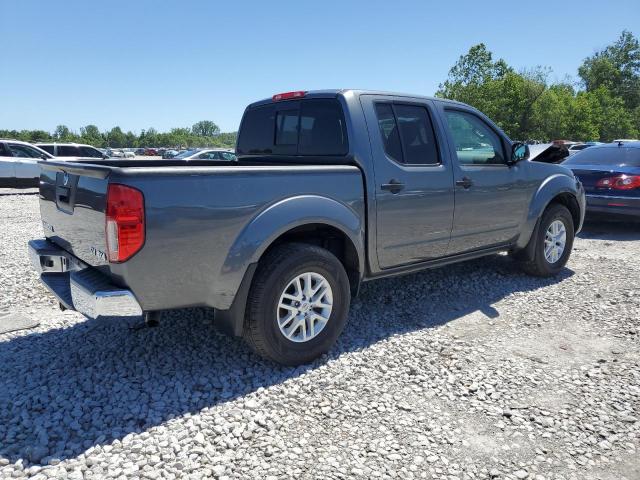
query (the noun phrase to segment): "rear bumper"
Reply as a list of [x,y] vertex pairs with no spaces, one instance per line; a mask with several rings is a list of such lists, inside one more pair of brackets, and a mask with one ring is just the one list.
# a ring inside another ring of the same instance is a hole
[[31,240],[28,245],[30,259],[33,267],[40,274],[40,278],[43,283],[66,308],[77,311],[90,318],[94,318],[114,316],[139,316],[143,313],[140,305],[131,291],[113,285],[106,276],[88,266],[72,255],[47,240]]
[[634,198],[619,196],[615,196],[591,194],[586,194],[587,204],[587,214],[608,214],[630,216],[640,218],[640,198]]

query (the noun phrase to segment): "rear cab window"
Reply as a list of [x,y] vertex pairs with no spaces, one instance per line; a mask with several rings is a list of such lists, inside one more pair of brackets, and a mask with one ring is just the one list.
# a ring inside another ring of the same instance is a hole
[[262,155],[343,156],[348,153],[348,143],[346,127],[342,105],[335,99],[310,99],[287,101],[259,106],[249,109],[244,116],[239,137],[237,151],[238,155]]

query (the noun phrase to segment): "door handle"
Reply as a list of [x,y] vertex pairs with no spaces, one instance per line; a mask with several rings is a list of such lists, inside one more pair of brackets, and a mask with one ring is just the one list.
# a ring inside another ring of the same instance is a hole
[[387,190],[394,194],[398,193],[399,192],[403,189],[404,189],[405,184],[395,179],[391,179],[389,182],[381,185],[381,189],[383,190]]
[[455,181],[456,185],[456,186],[460,186],[466,189],[470,188],[473,184],[473,182],[470,178],[465,176],[460,180]]

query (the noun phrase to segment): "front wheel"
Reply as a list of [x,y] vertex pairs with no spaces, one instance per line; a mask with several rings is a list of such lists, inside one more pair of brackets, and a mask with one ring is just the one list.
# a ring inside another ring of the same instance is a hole
[[348,278],[343,265],[331,252],[313,245],[297,243],[278,246],[261,260],[249,295],[245,318],[244,337],[256,353],[275,362],[286,365],[297,365],[309,362],[328,351],[342,331],[346,322],[350,300],[350,290]]
[[522,262],[522,267],[525,272],[535,276],[547,277],[556,275],[565,267],[572,250],[575,233],[573,219],[570,212],[565,206],[558,204],[552,204],[544,213],[540,221],[539,227],[531,238],[533,255]]

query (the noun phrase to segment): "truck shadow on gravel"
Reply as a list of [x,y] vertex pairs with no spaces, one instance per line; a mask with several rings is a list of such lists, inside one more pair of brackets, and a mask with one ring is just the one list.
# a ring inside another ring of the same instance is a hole
[[[365,284],[360,297],[354,301],[348,325],[332,352],[312,364],[296,368],[281,367],[265,361],[250,352],[240,339],[227,337],[217,332],[199,309],[172,313],[157,328],[134,331],[128,329],[132,321],[115,319],[87,320],[68,327],[17,337],[0,343],[0,456],[12,462],[22,459],[25,466],[49,464],[54,459],[76,458],[92,447],[112,444],[116,450],[124,436],[160,426],[171,419],[212,407],[224,410],[227,402],[308,372],[348,352],[357,351],[391,336],[436,327],[478,310],[493,316],[499,315],[492,304],[514,293],[531,291],[557,283],[574,274],[568,269],[555,279],[530,278],[520,273],[516,265],[505,256],[495,256],[412,275]],[[51,311],[51,315],[76,319],[75,313]]]

